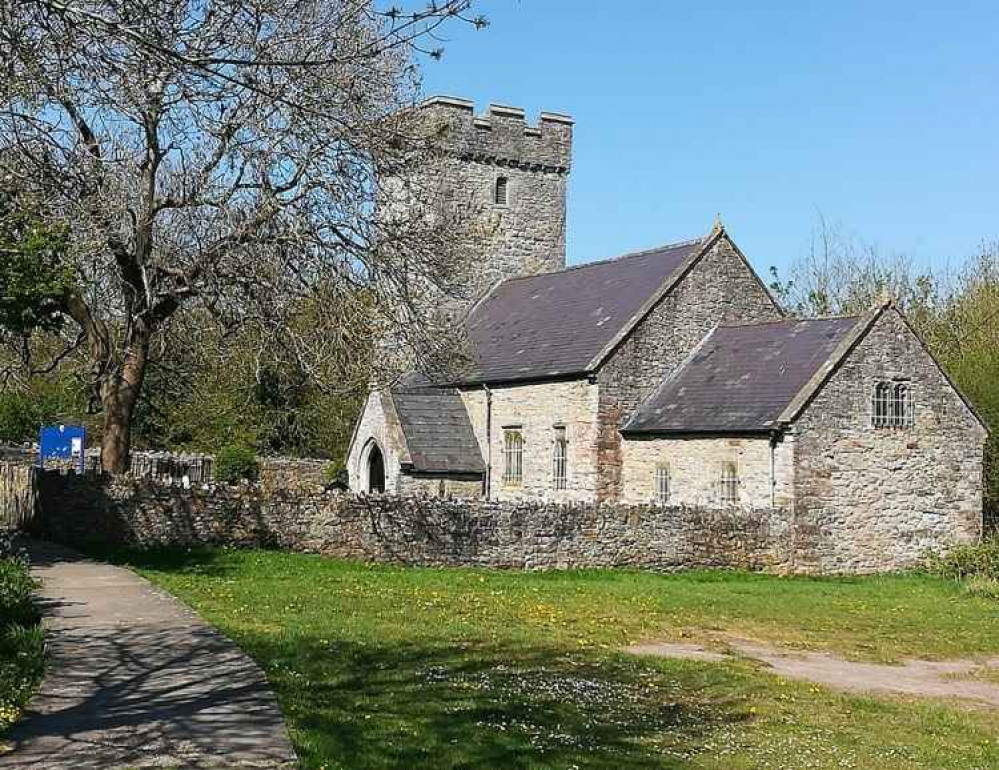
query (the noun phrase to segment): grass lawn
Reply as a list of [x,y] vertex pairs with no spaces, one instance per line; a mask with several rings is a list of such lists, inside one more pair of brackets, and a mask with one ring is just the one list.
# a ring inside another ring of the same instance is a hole
[[16,559],[0,558],[0,755],[2,755],[2,739],[13,723],[17,721],[25,704],[41,679],[44,667],[44,643],[38,615],[32,603],[31,592],[33,585],[25,563]]
[[252,655],[266,671],[285,712],[299,754],[306,768],[689,768],[723,770],[757,768],[972,769],[999,768],[999,712],[923,700],[855,697],[774,677],[748,662],[714,663],[638,658],[619,653],[621,645],[649,637],[716,642],[729,633],[871,660],[999,654],[999,604],[966,594],[954,583],[923,576],[829,579],[784,578],[725,572],[693,572],[667,576],[623,571],[528,573],[387,567],[264,551],[119,552],[113,556],[182,598]]

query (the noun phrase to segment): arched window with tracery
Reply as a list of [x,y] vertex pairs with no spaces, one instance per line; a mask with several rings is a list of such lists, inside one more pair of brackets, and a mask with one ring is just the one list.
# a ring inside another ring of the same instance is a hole
[[879,381],[875,386],[872,398],[872,425],[877,428],[898,428],[911,427],[914,423],[914,408],[911,385],[906,382]]

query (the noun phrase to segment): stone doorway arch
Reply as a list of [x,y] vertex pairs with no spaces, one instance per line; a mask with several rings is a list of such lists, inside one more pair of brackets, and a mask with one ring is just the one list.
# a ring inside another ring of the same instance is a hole
[[385,471],[384,456],[380,448],[376,442],[372,441],[367,454],[366,465],[367,487],[366,491],[369,493],[381,494],[385,492]]

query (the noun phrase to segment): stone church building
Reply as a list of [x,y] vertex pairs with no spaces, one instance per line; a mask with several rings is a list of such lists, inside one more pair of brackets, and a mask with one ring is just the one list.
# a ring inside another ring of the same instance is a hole
[[522,110],[494,105],[481,117],[468,101],[437,97],[423,107],[448,125],[454,148],[448,171],[453,181],[474,196],[497,226],[481,257],[483,292],[465,317],[474,366],[454,382],[431,383],[413,374],[392,388],[371,392],[355,430],[348,459],[351,488],[357,492],[610,503],[789,509],[826,524],[844,517],[876,529],[887,520],[904,528],[911,543],[975,539],[981,527],[984,425],[889,299],[855,317],[800,319],[787,317],[720,221],[703,237],[571,268],[565,265],[566,182],[570,169],[572,120],[564,116],[542,112],[538,126],[528,126]]

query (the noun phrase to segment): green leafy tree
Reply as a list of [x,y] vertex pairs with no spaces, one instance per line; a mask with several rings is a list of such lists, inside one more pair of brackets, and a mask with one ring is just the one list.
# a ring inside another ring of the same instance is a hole
[[67,236],[65,228],[48,226],[29,200],[12,190],[0,188],[0,329],[22,338],[37,330],[56,331],[61,330],[64,320],[61,311],[73,283],[72,275],[66,264]]

